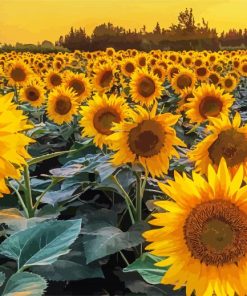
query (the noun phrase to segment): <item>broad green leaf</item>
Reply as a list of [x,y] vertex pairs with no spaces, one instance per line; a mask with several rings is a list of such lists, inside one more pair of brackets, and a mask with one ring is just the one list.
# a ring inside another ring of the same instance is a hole
[[128,249],[132,247],[136,246],[143,242],[141,234],[146,228],[146,224],[137,224],[133,226],[126,232],[124,232],[118,228],[106,223],[106,221],[99,221],[99,220],[86,225],[82,230],[83,236],[84,249],[87,262],[88,263],[92,262],[98,259],[117,252],[124,249]]
[[0,246],[0,254],[15,260],[17,261],[18,269],[25,267],[36,265],[42,265],[51,264],[56,261],[59,256],[69,253],[69,247],[75,240],[79,234],[81,225],[81,220],[69,220],[67,221],[50,221],[39,224],[26,230],[15,233],[6,239]]
[[143,278],[147,283],[154,284],[158,284],[160,283],[162,278],[166,272],[168,270],[165,268],[161,268],[154,265],[157,262],[161,261],[163,259],[156,256],[152,255],[148,253],[143,253],[140,257],[122,271],[126,272],[130,272],[137,271]]
[[0,272],[0,288],[2,286],[4,282],[6,277],[4,273],[2,272]]
[[10,277],[7,283],[3,293],[2,296],[39,296],[43,295],[47,286],[46,280],[41,277],[41,276],[27,272],[22,272],[14,274]]

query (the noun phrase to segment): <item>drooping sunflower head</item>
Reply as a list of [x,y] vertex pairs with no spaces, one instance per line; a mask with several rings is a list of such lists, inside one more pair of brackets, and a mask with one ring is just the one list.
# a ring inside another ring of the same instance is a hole
[[105,93],[111,90],[112,87],[114,83],[115,77],[115,72],[116,72],[115,68],[116,67],[109,64],[104,64],[100,66],[95,70],[94,81],[94,86],[97,91],[101,94]]
[[80,103],[89,97],[90,97],[92,89],[92,88],[91,84],[89,80],[85,75],[81,73],[79,74],[73,73],[69,73],[65,83],[66,87],[70,88],[75,92],[78,102]]
[[63,75],[60,73],[56,71],[50,70],[46,75],[46,84],[48,89],[52,89],[56,87],[61,86],[63,82]]
[[162,227],[144,232],[145,239],[150,243],[146,249],[154,255],[166,257],[154,265],[169,268],[160,283],[174,285],[176,289],[186,286],[186,296],[194,293],[198,296],[213,295],[220,295],[224,296],[231,295],[246,295],[247,291],[245,280],[247,269],[247,211],[245,197],[247,193],[247,185],[241,187],[243,179],[243,170],[241,166],[233,179],[228,170],[226,163],[222,158],[217,171],[209,166],[207,180],[193,171],[191,180],[184,172],[183,177],[175,171],[174,176],[174,181],[170,180],[166,184],[159,183],[161,190],[170,197],[170,201],[159,201],[154,204],[166,211],[153,215],[154,219],[149,224]]
[[43,82],[39,79],[36,78],[36,79],[31,80],[21,89],[20,94],[20,100],[24,102],[27,102],[34,107],[40,107],[45,101],[45,93],[44,86]]
[[187,104],[189,99],[194,98],[194,93],[193,95],[194,89],[195,88],[186,88],[181,91],[180,96],[181,100],[178,103],[178,110],[179,112],[186,111],[187,109],[187,105],[185,104]]
[[234,175],[239,166],[243,164],[244,173],[247,177],[247,125],[241,126],[241,118],[237,112],[232,122],[230,120],[228,116],[222,114],[221,118],[210,118],[210,124],[207,128],[211,133],[203,140],[199,143],[188,153],[189,159],[195,163],[196,170],[202,173],[206,173],[208,164],[210,164],[217,168],[219,164],[221,158],[224,157],[231,173]]
[[24,62],[20,61],[17,60],[17,61],[11,63],[7,65],[8,73],[7,71],[8,84],[12,86],[23,86],[30,78],[32,74],[32,72],[28,65],[27,66]]
[[60,125],[64,123],[68,123],[72,121],[73,117],[73,116],[77,114],[78,106],[76,95],[72,90],[63,86],[59,86],[59,87],[53,89],[50,93],[48,97],[47,108],[47,114],[50,120],[51,120]]
[[237,82],[236,78],[232,75],[226,75],[226,76],[222,78],[220,84],[221,82],[221,86],[225,91],[229,92],[233,92],[237,86]]
[[154,75],[147,70],[148,69],[137,69],[133,75],[131,76],[130,89],[130,93],[133,101],[142,105],[150,106],[157,99],[162,95],[163,88],[162,83],[157,76]]
[[195,85],[196,79],[194,74],[192,71],[185,69],[181,69],[179,73],[174,75],[174,76],[171,81],[171,84],[174,90],[177,94],[180,94],[184,89],[189,88],[193,88]]
[[130,110],[124,98],[112,95],[108,98],[105,94],[101,96],[97,94],[92,98],[94,99],[89,100],[87,105],[81,107],[80,113],[82,116],[80,123],[81,127],[83,127],[83,136],[93,137],[95,145],[101,148],[105,145],[111,145],[111,141],[107,137],[113,133],[111,129],[114,123],[119,123],[129,116]]
[[113,142],[113,148],[116,152],[112,159],[112,163],[115,165],[120,165],[128,163],[140,163],[145,169],[148,172],[154,177],[155,176],[159,177],[167,173],[169,166],[169,159],[173,156],[180,157],[174,146],[176,145],[185,146],[185,145],[180,139],[176,137],[176,132],[171,126],[177,122],[179,116],[173,115],[169,113],[156,115],[157,104],[155,104],[150,113],[138,105],[135,110],[131,114],[131,120],[125,121],[119,124],[115,124],[112,129],[115,133],[108,138]]
[[222,114],[228,114],[229,110],[233,103],[234,99],[231,95],[227,93],[225,94],[223,89],[216,87],[212,84],[206,84],[204,83],[194,91],[194,98],[189,100],[190,102],[185,107],[189,109],[186,113],[191,122],[196,122],[198,123],[203,122],[209,118],[207,117],[218,117]]

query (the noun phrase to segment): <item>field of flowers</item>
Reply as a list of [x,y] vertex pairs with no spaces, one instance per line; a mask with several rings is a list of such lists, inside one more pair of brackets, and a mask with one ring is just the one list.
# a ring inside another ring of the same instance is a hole
[[106,51],[40,54],[11,52],[0,54],[0,223],[1,227],[0,254],[0,294],[5,296],[74,295],[120,295],[153,296],[170,295],[222,296],[247,295],[247,119],[247,50],[213,52],[207,51],[198,52],[192,51],[177,52],[154,50],[148,53],[135,50],[117,51],[109,47]]

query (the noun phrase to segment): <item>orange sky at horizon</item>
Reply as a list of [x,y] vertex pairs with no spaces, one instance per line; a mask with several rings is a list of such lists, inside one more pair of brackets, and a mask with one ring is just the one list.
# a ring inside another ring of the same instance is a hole
[[145,24],[148,30],[152,30],[158,21],[162,27],[168,28],[172,23],[177,23],[177,17],[180,11],[192,7],[197,22],[201,20],[203,16],[209,23],[209,27],[216,27],[218,32],[232,28],[247,28],[246,14],[247,8],[247,0],[169,0],[125,0],[121,1],[117,0],[0,0],[0,9],[1,13],[0,22],[0,43],[8,43],[15,44],[16,42],[27,43],[36,43],[44,40],[57,41],[60,35],[66,34],[72,26],[76,28],[81,26],[86,28],[87,33],[90,34],[95,26],[105,22],[109,22],[127,28],[140,28]]

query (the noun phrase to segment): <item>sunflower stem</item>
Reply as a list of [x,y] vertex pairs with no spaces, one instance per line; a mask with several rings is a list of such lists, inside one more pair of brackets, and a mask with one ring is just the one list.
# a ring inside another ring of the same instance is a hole
[[26,207],[28,211],[28,217],[30,218],[34,216],[34,212],[32,200],[32,194],[30,182],[29,166],[25,164],[23,173],[25,186],[24,195],[25,198],[24,202]]
[[34,211],[36,211],[42,199],[47,192],[60,181],[56,180],[52,180],[52,181],[49,185],[42,193],[38,198],[35,203],[33,207]]
[[117,185],[125,200],[129,213],[132,224],[134,224],[136,220],[135,219],[136,214],[136,210],[128,194],[124,189],[117,179],[116,176],[111,176],[112,179],[116,185]]
[[10,184],[8,185],[13,189],[16,194],[21,205],[25,213],[25,215],[28,219],[29,217],[29,213],[26,206],[25,205],[24,201],[23,201],[22,197],[19,192],[15,187]]
[[137,214],[136,217],[138,222],[142,220],[142,198],[143,194],[142,185],[142,180],[141,182],[142,175],[137,173],[136,176],[136,210]]

